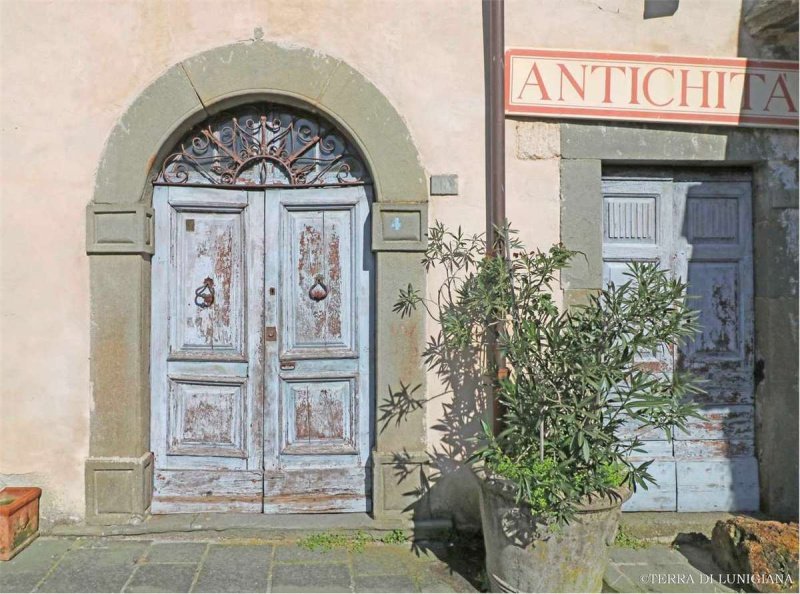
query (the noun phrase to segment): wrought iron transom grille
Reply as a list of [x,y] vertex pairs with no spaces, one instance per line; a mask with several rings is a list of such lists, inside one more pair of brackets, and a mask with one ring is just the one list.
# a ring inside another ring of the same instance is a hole
[[361,184],[370,182],[367,169],[362,158],[337,128],[324,118],[306,111],[275,104],[258,104],[240,107],[233,111],[224,112],[207,120],[185,136],[166,158],[154,183],[161,185],[205,185],[229,187],[248,186],[252,187],[283,186],[300,187]]

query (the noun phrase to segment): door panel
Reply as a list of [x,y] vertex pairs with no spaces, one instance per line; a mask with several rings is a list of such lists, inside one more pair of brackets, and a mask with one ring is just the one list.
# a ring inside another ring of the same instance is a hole
[[204,381],[189,377],[173,376],[169,377],[169,421],[167,445],[167,455],[205,456],[243,458],[247,457],[247,448],[244,442],[247,393],[246,379],[242,378],[226,378],[218,377]]
[[196,188],[156,187],[153,198],[156,215],[156,249],[153,260],[151,383],[151,439],[155,460],[153,513],[194,511],[261,511],[263,404],[262,322],[259,310],[248,310],[248,300],[263,303],[263,193]]
[[[701,412],[706,416],[706,421],[691,421],[688,433],[679,433],[675,438],[685,445],[676,450],[678,481],[678,511],[749,511],[758,509],[759,501],[756,459],[753,454],[754,430],[754,413],[753,292],[751,194],[750,183],[704,180],[675,182],[675,217],[683,222],[675,231],[674,239],[676,258],[675,273],[688,281],[688,291],[692,306],[698,310],[702,329],[698,336],[680,349],[677,356],[679,366],[704,380]],[[709,454],[702,460],[685,457],[686,453],[703,452]]]
[[[629,264],[634,261],[656,263],[665,268],[670,266],[670,255],[666,238],[672,225],[671,186],[669,180],[650,179],[637,181],[605,180],[603,187],[603,275],[605,284],[613,282],[617,287],[631,280],[627,275]],[[630,511],[676,509],[676,491],[675,462],[673,458],[673,446],[662,429],[642,428],[639,422],[627,420],[620,434],[626,436],[636,435],[643,443],[643,452],[631,459],[636,463],[654,459],[649,471],[659,483],[646,491],[637,492],[626,504],[625,509]],[[668,373],[672,371],[672,353],[665,348],[653,353],[639,353],[639,363],[651,369]]]
[[272,260],[278,265],[281,308],[277,309],[278,361],[274,382],[268,377],[268,398],[271,408],[265,420],[265,512],[368,511],[370,503],[368,474],[370,409],[369,404],[370,344],[368,331],[371,312],[369,260],[364,257],[368,209],[364,188],[325,189],[279,191],[277,217],[268,228],[279,229],[281,243]]
[[668,374],[677,365],[699,376],[707,393],[696,397],[706,419],[689,421],[687,432],[677,431],[671,444],[660,431],[642,431],[632,424],[625,431],[638,431],[647,452],[643,459],[656,458],[650,470],[659,481],[658,487],[636,493],[623,509],[631,511],[681,510],[686,511],[747,510],[758,509],[757,471],[753,451],[752,253],[749,182],[714,181],[709,174],[694,178],[684,175],[679,182],[671,178],[648,179],[635,177],[606,179],[603,184],[604,214],[604,281],[619,283],[627,280],[623,275],[624,263],[633,260],[660,261],[672,274],[687,280],[692,306],[698,310],[702,332],[676,352],[657,353],[649,362]]
[[282,393],[281,400],[284,413],[282,454],[301,454],[330,453],[357,454],[354,426],[355,407],[357,403],[355,377],[329,379],[316,377],[311,379],[296,379],[281,382]]
[[282,356],[291,358],[356,357],[356,338],[353,331],[354,305],[354,256],[352,242],[356,204],[341,204],[336,208],[310,210],[304,206],[284,206],[282,225],[283,229],[283,242],[287,253],[283,263],[284,313],[285,329]]
[[[247,359],[243,350],[244,324],[247,316],[244,307],[244,281],[243,272],[246,255],[244,250],[245,210],[242,204],[242,209],[234,212],[183,210],[174,210],[174,224],[172,228],[175,263],[175,274],[171,276],[174,310],[171,319],[170,358],[240,360]],[[200,307],[196,304],[204,299],[214,300],[210,307]],[[210,279],[211,286],[205,287],[206,279]]]

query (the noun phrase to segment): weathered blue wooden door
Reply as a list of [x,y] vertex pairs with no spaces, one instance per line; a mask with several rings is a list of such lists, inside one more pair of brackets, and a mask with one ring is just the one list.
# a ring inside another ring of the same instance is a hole
[[636,430],[645,442],[645,458],[655,458],[649,472],[658,480],[658,486],[636,493],[623,509],[634,511],[742,511],[758,509],[758,482],[754,443],[754,385],[751,199],[750,181],[741,174],[721,175],[690,173],[655,178],[630,176],[604,179],[603,257],[605,282],[623,283],[627,261],[640,260],[657,262],[673,274],[688,281],[691,303],[698,311],[702,330],[697,339],[673,352],[656,353],[642,362],[668,374],[677,366],[702,378],[705,394],[697,397],[705,419],[690,421],[688,434],[677,430],[671,443],[662,432]]
[[264,510],[268,512],[299,512],[368,511],[370,504],[366,461],[369,455],[370,332],[370,258],[364,256],[370,245],[366,237],[368,207],[364,187],[267,191],[267,220],[268,246],[266,262],[267,296],[267,326],[277,326],[277,341],[267,341],[267,391],[265,419],[264,478]]
[[365,235],[368,205],[364,186],[299,190],[234,190],[162,186],[155,188],[156,250],[153,261],[151,361],[151,442],[155,457],[153,513],[233,510],[279,512],[363,511],[370,509],[368,463],[370,444],[370,258]]

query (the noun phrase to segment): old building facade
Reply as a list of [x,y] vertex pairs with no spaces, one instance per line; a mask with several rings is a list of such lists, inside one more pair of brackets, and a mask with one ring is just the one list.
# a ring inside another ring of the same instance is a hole
[[[154,2],[2,3],[2,345],[3,349],[0,481],[42,486],[45,523],[121,524],[141,521],[148,513],[245,511],[260,513],[367,512],[387,523],[442,521],[475,526],[477,506],[473,479],[462,463],[471,429],[486,411],[473,390],[441,395],[441,378],[425,369],[419,356],[434,326],[421,312],[402,319],[393,306],[405,286],[436,287],[440,277],[419,264],[427,226],[436,220],[482,233],[485,219],[485,130],[484,28],[481,2],[308,1]],[[796,128],[564,118],[509,114],[505,121],[507,215],[529,246],[543,248],[560,241],[587,255],[561,278],[563,304],[578,303],[632,259],[657,259],[691,282],[706,331],[685,354],[710,380],[704,419],[672,443],[655,434],[648,439],[659,488],[633,498],[629,510],[699,511],[760,510],[778,517],[796,517],[798,462],[798,205]],[[672,14],[649,15],[640,0],[506,1],[506,46],[723,58],[797,60],[796,3],[680,0]]]

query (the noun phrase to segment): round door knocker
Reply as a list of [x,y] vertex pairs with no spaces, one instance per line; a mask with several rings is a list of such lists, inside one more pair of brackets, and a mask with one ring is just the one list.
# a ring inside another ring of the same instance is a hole
[[203,283],[195,292],[195,304],[201,308],[207,308],[214,304],[215,298],[214,281],[208,276],[203,282]]
[[328,290],[327,286],[323,282],[323,275],[316,275],[314,284],[309,290],[308,294],[310,298],[316,302],[321,301],[326,298],[328,294]]

